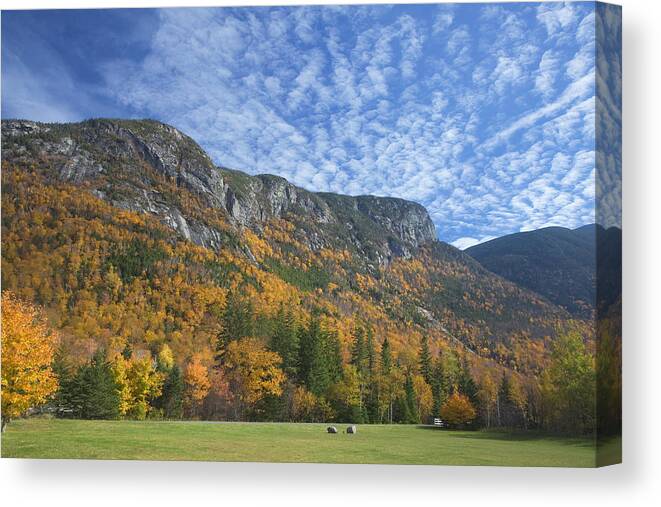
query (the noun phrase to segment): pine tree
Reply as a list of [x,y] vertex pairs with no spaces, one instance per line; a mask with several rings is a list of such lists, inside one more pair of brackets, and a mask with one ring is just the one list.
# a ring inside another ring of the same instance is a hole
[[307,327],[300,335],[300,352],[299,356],[300,372],[300,377],[306,385],[309,391],[318,396],[324,395],[331,383],[342,377],[342,360],[339,339],[336,332],[328,332],[322,328],[318,316],[313,316]]
[[[461,366],[461,369],[459,375],[459,391],[467,397],[471,404],[477,411],[478,414],[481,413],[480,406],[479,388],[472,375],[467,357],[464,355]],[[481,425],[481,421],[475,421],[475,425]]]
[[429,348],[428,338],[424,334],[421,339],[421,345],[419,353],[419,369],[420,373],[427,383],[431,385],[432,381],[432,357]]
[[365,339],[365,332],[363,326],[357,326],[354,333],[354,340],[352,346],[350,363],[354,365],[360,374],[365,374],[365,370],[367,369],[367,353]]
[[168,372],[163,385],[161,396],[154,401],[154,407],[159,408],[163,411],[163,417],[167,419],[181,419],[183,416],[183,408],[184,386],[183,376],[180,368],[175,364]]
[[219,334],[216,347],[217,355],[217,359],[221,359],[224,351],[231,341],[238,340],[252,336],[254,331],[254,313],[251,301],[248,299],[243,299],[232,290],[227,297],[226,305],[221,317],[222,325],[222,329]]
[[385,338],[382,344],[381,351],[381,372],[384,374],[389,374],[392,368],[392,354],[391,350],[390,345],[387,338]]
[[469,401],[476,407],[478,406],[479,394],[478,386],[473,378],[467,358],[464,356],[461,366],[461,369],[459,375],[459,384],[458,386],[461,393],[468,397]]
[[376,366],[376,354],[375,347],[374,332],[371,326],[368,326],[366,330],[366,340],[365,345],[367,360],[367,367],[369,371],[371,376],[373,376],[375,372]]
[[418,414],[416,406],[416,400],[412,377],[410,371],[406,376],[405,387],[404,385],[405,393],[405,405],[404,422],[410,424],[415,424],[420,422],[418,418]]
[[379,390],[379,404],[384,408],[379,412],[387,411],[386,417],[388,422],[392,423],[394,419],[394,403],[397,399],[399,395],[398,391],[401,391],[403,379],[400,379],[400,369],[394,367],[391,349],[388,339],[386,337],[382,343],[381,352],[381,360],[380,369],[378,377],[380,385]]
[[504,372],[500,384],[498,391],[496,409],[497,420],[498,426],[509,426],[510,421],[509,390],[510,392],[509,382],[509,378]]
[[319,336],[321,332],[319,318],[313,314],[306,326],[302,326],[299,330],[299,361],[298,359],[299,372],[298,370],[300,380],[310,389],[310,380],[312,376],[316,361],[315,357],[318,353],[318,346]]
[[110,363],[106,360],[106,352],[102,349],[98,349],[89,363],[80,367],[72,378],[66,381],[61,387],[61,399],[65,408],[69,409],[74,417],[84,419],[116,419],[119,415],[119,405],[120,401],[117,384],[116,384]]
[[377,356],[375,346],[374,332],[371,326],[367,326],[365,333],[365,348],[367,360],[367,376],[365,380],[366,387],[365,400],[363,406],[364,418],[365,422],[375,423],[379,421],[378,384],[376,381],[377,371]]
[[225,306],[221,314],[221,321],[222,327],[217,339],[216,346],[216,361],[222,362],[223,355],[227,347],[231,341],[251,336],[253,332],[253,315],[251,301],[244,301],[239,297],[235,291],[230,291],[227,296]]
[[67,394],[64,387],[73,378],[76,373],[76,370],[66,353],[60,348],[58,348],[55,353],[53,358],[52,369],[58,381],[59,388],[55,395],[54,401],[57,406],[61,408],[67,408],[66,395]]
[[343,363],[341,345],[337,330],[326,330],[322,335],[324,339],[326,358],[327,367],[329,371],[329,376],[332,382],[337,382],[342,378],[343,368]]
[[448,395],[448,391],[446,383],[446,378],[442,356],[439,355],[433,366],[432,381],[431,385],[432,389],[433,401],[432,412],[434,416],[438,416],[440,413],[442,405],[445,401]]
[[372,420],[376,421],[378,417],[378,406],[376,398],[377,390],[375,379],[375,365],[376,359],[375,355],[373,330],[370,326],[363,327],[362,325],[356,327],[354,334],[354,340],[351,350],[351,364],[355,366],[358,372],[360,385],[360,403],[358,408],[360,412],[359,418],[364,422],[368,422]]
[[279,354],[282,359],[282,369],[290,379],[296,379],[298,375],[299,351],[299,336],[297,332],[295,319],[293,313],[290,309],[285,310],[284,305],[281,304],[275,318],[273,331],[270,341],[270,349]]

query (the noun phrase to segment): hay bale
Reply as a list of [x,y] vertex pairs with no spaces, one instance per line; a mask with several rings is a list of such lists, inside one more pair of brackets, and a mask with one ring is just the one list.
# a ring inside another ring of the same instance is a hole
[[332,434],[336,434],[338,432],[337,428],[333,426],[329,426],[327,429],[327,432]]

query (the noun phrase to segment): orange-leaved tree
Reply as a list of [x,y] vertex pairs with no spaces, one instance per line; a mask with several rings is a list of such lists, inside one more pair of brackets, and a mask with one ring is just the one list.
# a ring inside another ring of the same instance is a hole
[[21,416],[31,408],[44,403],[57,390],[58,384],[51,366],[57,338],[55,334],[50,332],[42,314],[35,306],[18,299],[8,290],[2,293],[2,343],[1,347],[2,355],[1,405],[2,413],[2,431],[11,419]]
[[464,395],[456,391],[446,400],[441,409],[441,417],[450,425],[454,427],[461,427],[475,419],[476,415],[476,411],[469,399]]

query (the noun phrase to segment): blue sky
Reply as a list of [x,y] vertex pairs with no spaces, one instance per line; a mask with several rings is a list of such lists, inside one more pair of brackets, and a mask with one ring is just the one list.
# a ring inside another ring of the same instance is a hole
[[198,141],[218,164],[252,173],[274,173],[310,190],[395,196],[417,201],[428,208],[440,238],[461,248],[501,235],[555,224],[573,228],[595,221],[595,19],[593,3],[465,4],[275,8],[38,11],[2,12],[2,111],[5,118],[17,117],[46,121],[74,121],[91,117],[150,117],[172,124]]

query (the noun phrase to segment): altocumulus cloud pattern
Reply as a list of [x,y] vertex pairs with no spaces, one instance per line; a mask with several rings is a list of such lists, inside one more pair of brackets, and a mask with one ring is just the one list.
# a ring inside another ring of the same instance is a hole
[[595,7],[593,3],[514,4],[149,10],[46,11],[2,13],[2,103],[4,116],[50,121],[71,121],[100,116],[151,117],[174,125],[198,141],[219,165],[256,173],[276,173],[310,190],[395,196],[417,201],[428,208],[441,239],[463,248],[495,236],[552,225],[574,227],[594,222],[595,120]]

